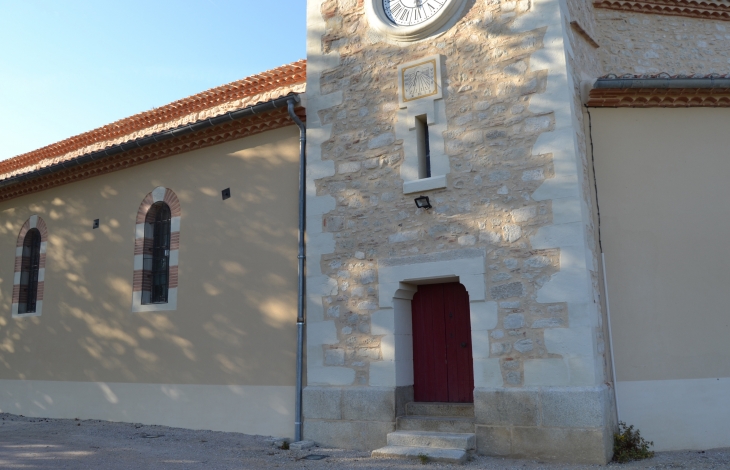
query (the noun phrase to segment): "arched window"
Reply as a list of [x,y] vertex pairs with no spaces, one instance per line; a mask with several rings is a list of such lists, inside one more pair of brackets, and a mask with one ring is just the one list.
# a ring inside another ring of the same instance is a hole
[[145,244],[143,256],[143,263],[144,267],[142,304],[163,304],[168,302],[168,287],[171,232],[171,214],[169,206],[164,202],[156,202],[148,211],[145,221]]
[[25,236],[22,248],[20,285],[18,314],[32,313],[36,312],[38,286],[40,262],[40,255],[41,237],[40,232],[36,227],[28,231]]
[[15,268],[15,275],[13,288],[12,311],[12,316],[37,316],[41,314],[43,303],[47,236],[46,224],[39,216],[33,215],[23,225],[18,236],[16,247]]
[[175,310],[177,303],[179,236],[181,212],[179,200],[172,190],[162,187],[158,187],[146,196],[138,210],[135,240],[135,249],[132,311],[137,312],[152,311]]

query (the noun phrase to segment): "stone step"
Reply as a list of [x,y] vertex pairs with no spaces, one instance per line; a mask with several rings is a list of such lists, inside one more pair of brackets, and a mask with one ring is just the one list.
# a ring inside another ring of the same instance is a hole
[[468,457],[467,451],[460,449],[445,449],[424,447],[389,446],[374,450],[371,455],[374,458],[399,458],[420,459],[424,464],[431,461],[436,462],[455,463],[460,464],[465,462]]
[[474,407],[473,403],[438,403],[416,402],[410,402],[406,404],[406,415],[433,416],[464,417],[474,417]]
[[402,416],[397,418],[397,422],[396,429],[406,431],[420,431],[439,432],[462,433],[475,433],[474,418],[462,417],[421,416]]
[[396,431],[387,434],[387,442],[388,446],[397,446],[426,448],[453,449],[471,450],[475,448],[476,442],[474,433],[452,433],[436,432],[414,431]]

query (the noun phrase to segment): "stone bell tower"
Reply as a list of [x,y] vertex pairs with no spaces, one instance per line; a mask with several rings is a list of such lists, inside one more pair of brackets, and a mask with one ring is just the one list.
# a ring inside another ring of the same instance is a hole
[[577,81],[582,63],[574,57],[569,0],[308,0],[307,81],[307,385],[304,390],[304,437],[325,445],[406,453],[420,444],[407,436],[413,430],[446,432],[469,450],[491,455],[605,463],[610,457],[615,414],[600,288],[600,253],[597,249]]

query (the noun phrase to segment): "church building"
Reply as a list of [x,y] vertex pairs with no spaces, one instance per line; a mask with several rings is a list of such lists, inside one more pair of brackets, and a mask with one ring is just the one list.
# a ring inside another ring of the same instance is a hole
[[372,451],[373,457],[416,457],[421,454],[459,463],[471,454],[602,464],[611,459],[619,421],[635,425],[660,451],[730,447],[730,354],[724,343],[730,332],[730,314],[723,294],[729,283],[726,234],[730,232],[730,134],[723,131],[730,119],[730,1],[671,0],[307,0],[307,58],[149,111],[0,163],[0,411],[30,416],[101,419],[280,436],[329,446]]

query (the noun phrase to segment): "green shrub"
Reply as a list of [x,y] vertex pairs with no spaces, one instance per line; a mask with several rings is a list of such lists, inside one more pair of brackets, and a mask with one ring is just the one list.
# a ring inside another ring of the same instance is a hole
[[650,458],[654,456],[654,452],[648,449],[655,444],[651,441],[647,441],[642,438],[638,429],[634,430],[634,425],[628,426],[623,422],[619,422],[619,433],[614,433],[614,453],[613,460],[620,463]]

